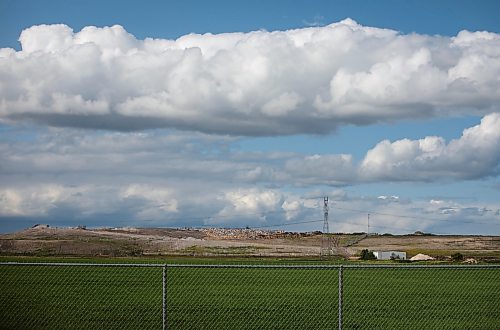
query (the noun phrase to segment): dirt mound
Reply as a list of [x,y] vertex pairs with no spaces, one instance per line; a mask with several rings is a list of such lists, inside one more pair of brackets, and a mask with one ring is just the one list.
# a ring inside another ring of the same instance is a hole
[[410,257],[410,261],[423,261],[434,260],[436,259],[432,257],[424,254],[419,253],[411,258]]

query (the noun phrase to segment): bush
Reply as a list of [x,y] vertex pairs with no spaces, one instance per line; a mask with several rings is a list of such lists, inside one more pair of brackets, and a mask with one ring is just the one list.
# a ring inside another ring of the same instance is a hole
[[400,256],[393,253],[390,257],[391,260],[400,260]]
[[451,257],[454,262],[459,262],[464,260],[464,256],[460,253],[459,252],[452,254]]
[[376,258],[373,252],[368,250],[369,249],[363,249],[360,254],[360,259],[363,260],[375,260]]

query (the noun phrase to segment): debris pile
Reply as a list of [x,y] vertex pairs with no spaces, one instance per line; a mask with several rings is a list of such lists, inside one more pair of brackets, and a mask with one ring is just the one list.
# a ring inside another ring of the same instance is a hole
[[423,261],[434,260],[436,259],[432,257],[424,254],[419,253],[411,258],[410,257],[410,261]]

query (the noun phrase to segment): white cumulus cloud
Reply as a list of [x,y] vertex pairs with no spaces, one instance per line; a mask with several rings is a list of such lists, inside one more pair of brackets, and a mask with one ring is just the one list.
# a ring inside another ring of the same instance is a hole
[[500,91],[500,36],[496,33],[463,31],[453,37],[400,34],[396,31],[364,26],[347,19],[327,26],[281,31],[256,31],[247,33],[191,34],[172,40],[147,38],[141,41],[118,25],[110,27],[86,27],[77,32],[62,24],[33,26],[23,31],[20,36],[21,50],[0,49],[0,120],[4,122],[33,121],[53,126],[95,128],[127,131],[161,127],[234,135],[272,135],[331,132],[341,124],[364,124],[408,118],[436,116],[457,113],[485,114],[499,111]]
[[479,125],[464,130],[462,136],[447,143],[443,138],[432,136],[417,140],[404,139],[393,142],[386,140],[379,143],[372,149],[368,151],[360,166],[360,175],[362,179],[367,180],[423,181],[449,178],[462,179],[473,179],[498,175],[500,168],[500,114],[495,113],[485,116]]

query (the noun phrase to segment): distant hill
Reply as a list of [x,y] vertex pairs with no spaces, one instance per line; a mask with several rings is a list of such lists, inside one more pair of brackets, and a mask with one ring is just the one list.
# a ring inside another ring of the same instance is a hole
[[[56,228],[45,225],[37,225],[32,228],[9,234],[0,234],[0,255],[66,256],[133,256],[156,255],[237,256],[287,257],[297,257],[318,256],[321,249],[323,235],[319,232],[302,233],[245,229],[232,229],[210,228],[199,229],[149,228],[116,228],[88,229],[83,226],[76,228]],[[458,251],[466,256],[486,260],[500,260],[500,236],[443,236],[420,233],[409,235],[382,235],[357,233],[355,234],[330,234],[333,252],[344,257],[354,256],[364,249],[375,251],[394,250],[405,251],[409,258],[421,252],[439,259],[445,259]]]

